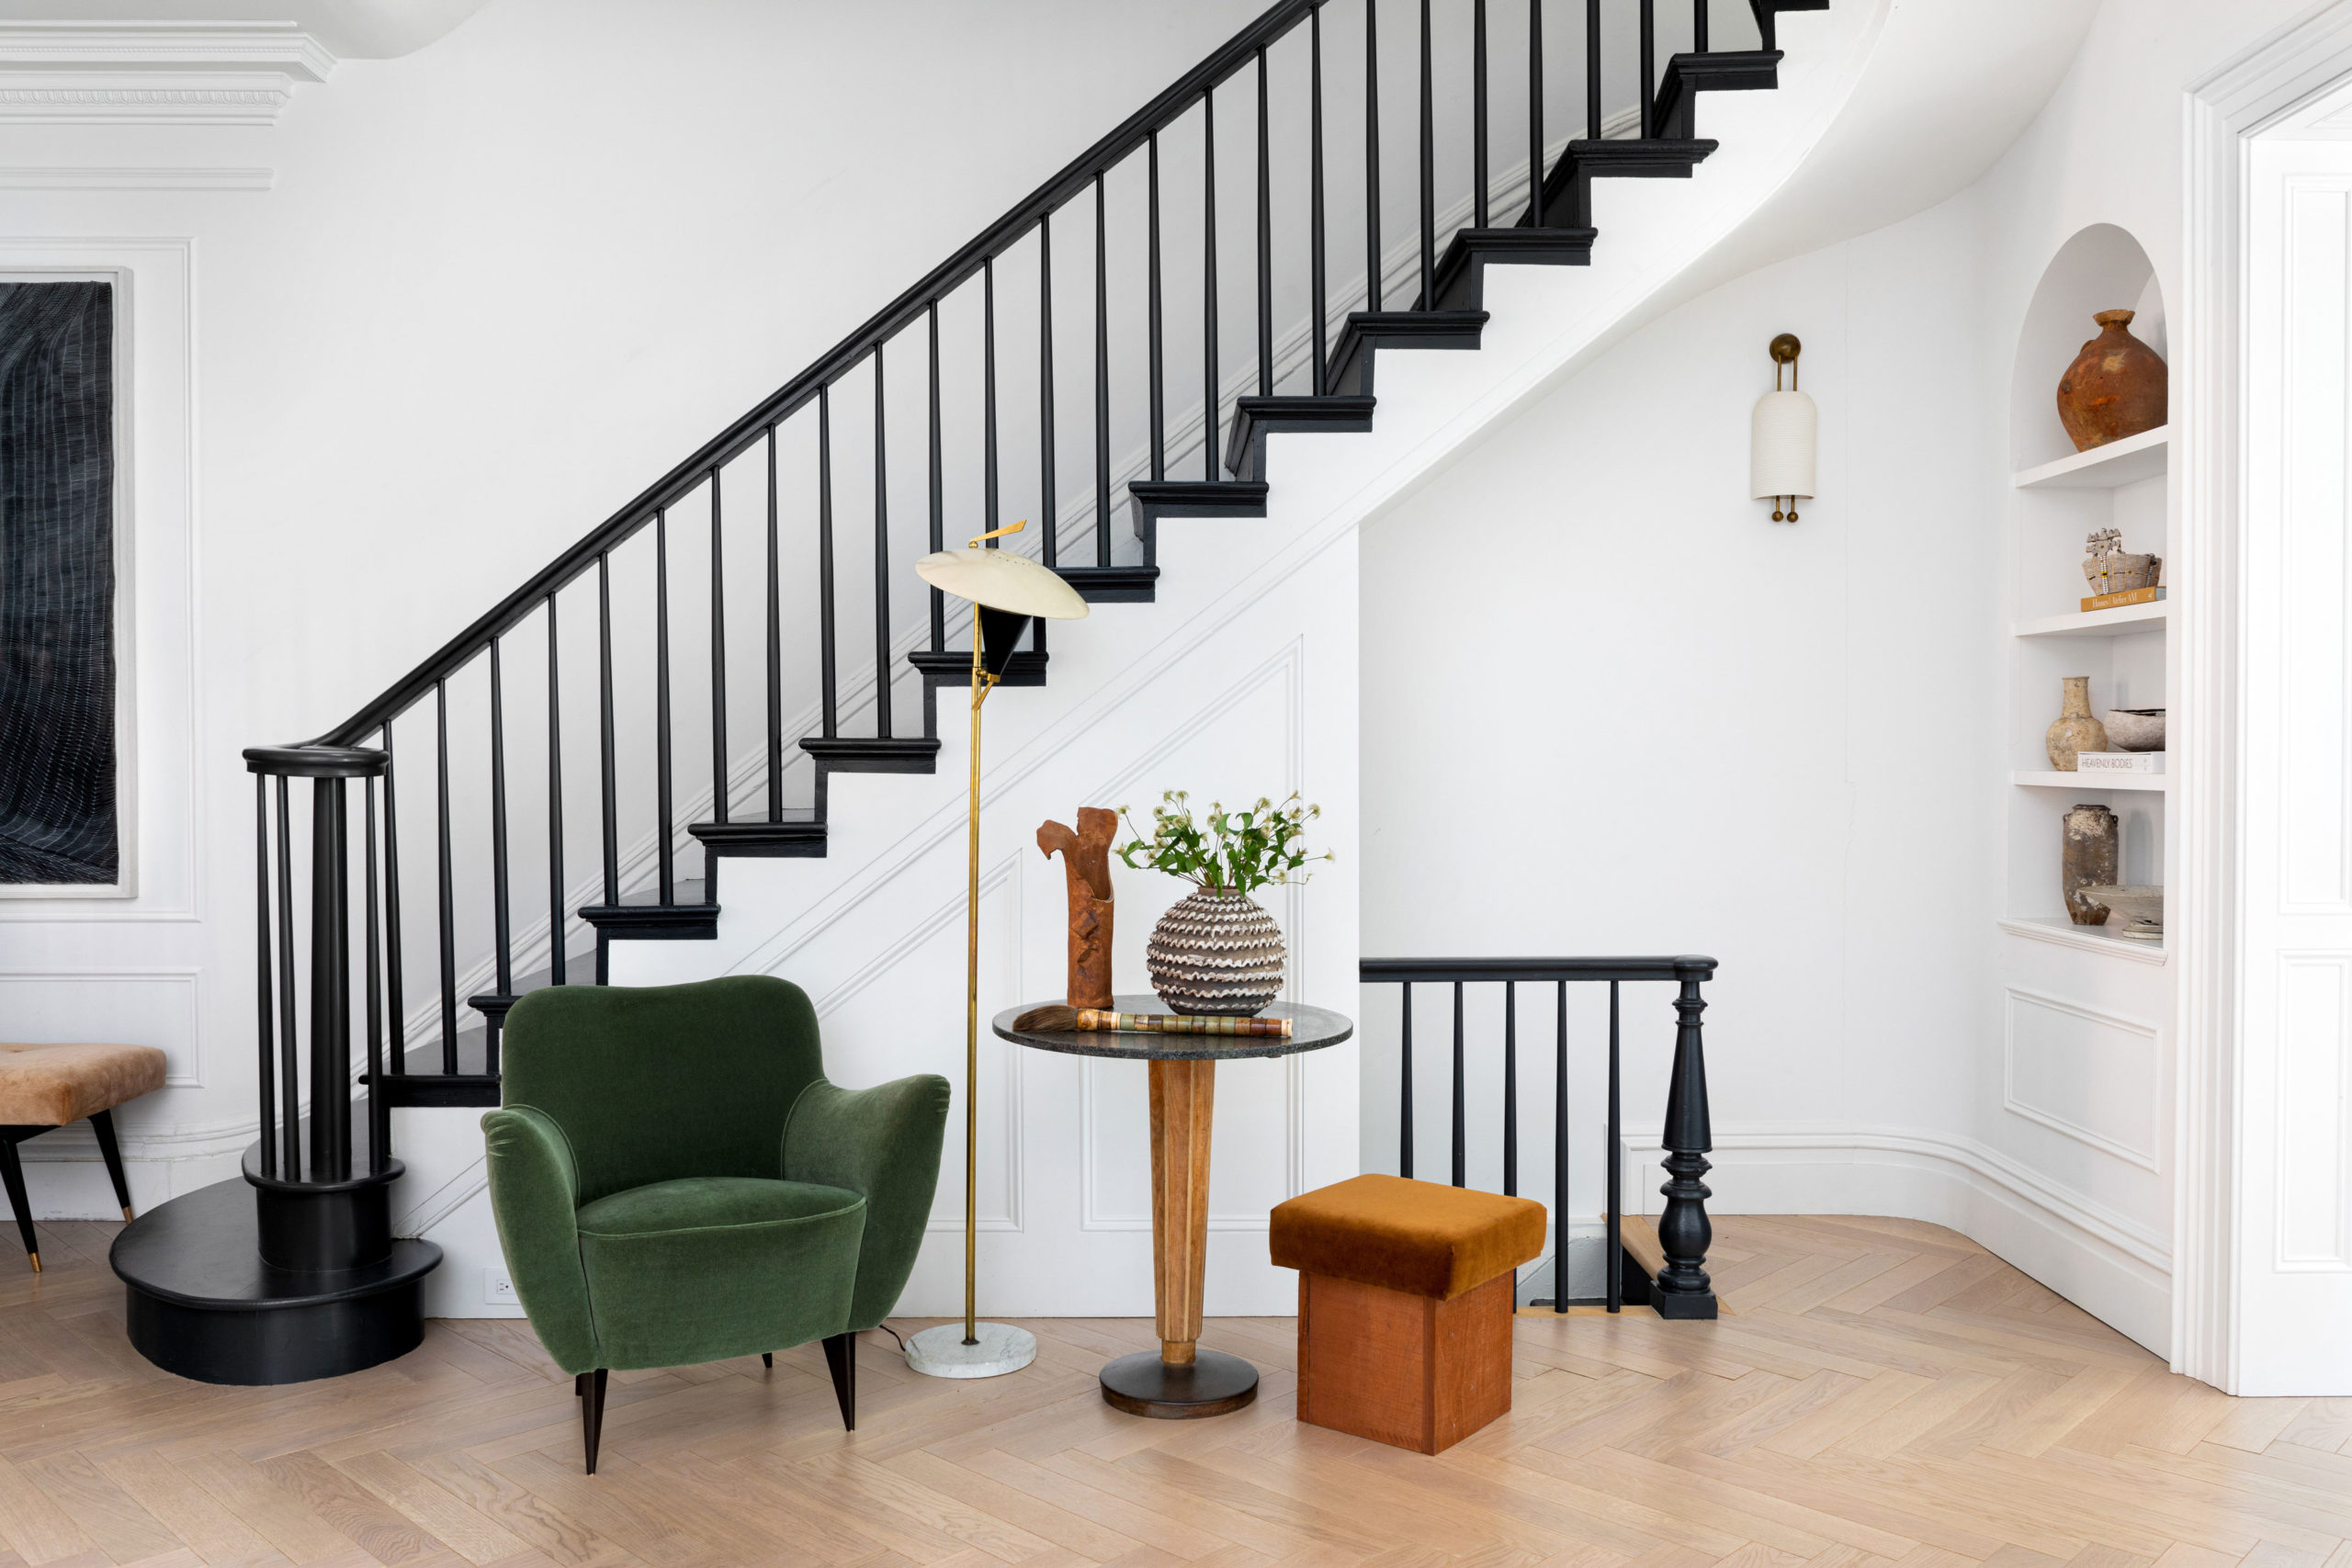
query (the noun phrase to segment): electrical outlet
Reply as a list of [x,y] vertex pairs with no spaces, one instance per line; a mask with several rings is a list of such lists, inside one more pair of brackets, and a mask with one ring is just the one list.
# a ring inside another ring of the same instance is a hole
[[519,1302],[513,1283],[506,1271],[488,1268],[484,1272],[484,1303],[490,1305],[518,1305]]

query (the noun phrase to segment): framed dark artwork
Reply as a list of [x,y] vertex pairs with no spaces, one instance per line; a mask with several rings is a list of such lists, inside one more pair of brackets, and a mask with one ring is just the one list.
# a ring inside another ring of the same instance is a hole
[[118,775],[122,739],[119,727],[115,288],[107,281],[0,281],[0,888],[112,891],[125,882]]

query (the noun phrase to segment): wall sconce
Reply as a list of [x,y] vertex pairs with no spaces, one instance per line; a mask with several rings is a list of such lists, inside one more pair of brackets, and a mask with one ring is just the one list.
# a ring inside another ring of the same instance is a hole
[[[1782,333],[1771,341],[1769,353],[1775,363],[1775,389],[1761,398],[1753,410],[1751,441],[1751,499],[1775,501],[1772,521],[1797,522],[1796,500],[1815,498],[1818,416],[1815,403],[1797,388],[1797,363],[1803,345],[1795,335]],[[1789,389],[1781,389],[1781,367],[1788,367]]]

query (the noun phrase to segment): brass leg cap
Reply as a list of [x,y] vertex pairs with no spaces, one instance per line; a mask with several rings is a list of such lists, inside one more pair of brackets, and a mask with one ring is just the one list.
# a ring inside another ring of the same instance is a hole
[[32,1252],[28,1254],[32,1272],[39,1273],[42,1271],[42,1266],[37,1252]]
[[126,1204],[121,1210],[123,1219],[127,1222],[133,1220],[134,1216],[132,1209]]

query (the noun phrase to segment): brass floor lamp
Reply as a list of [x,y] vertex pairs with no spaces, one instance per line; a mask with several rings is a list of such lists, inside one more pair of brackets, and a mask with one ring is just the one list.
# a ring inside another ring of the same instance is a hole
[[967,1070],[965,1087],[965,1311],[962,1324],[944,1324],[911,1336],[905,1344],[910,1369],[927,1375],[955,1378],[989,1377],[1016,1371],[1035,1359],[1035,1337],[1012,1325],[978,1322],[976,1314],[978,997],[982,705],[989,691],[1000,682],[1031,618],[1081,619],[1090,607],[1059,576],[1035,562],[1010,551],[981,547],[986,541],[1023,530],[1023,523],[974,537],[966,549],[939,551],[922,558],[915,569],[925,582],[974,605],[970,698],[971,721],[967,842]]

